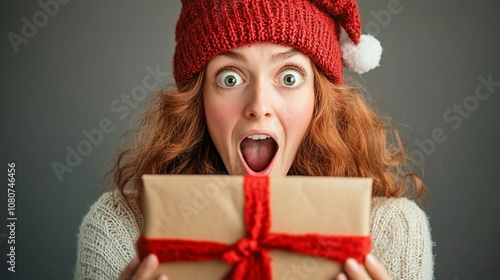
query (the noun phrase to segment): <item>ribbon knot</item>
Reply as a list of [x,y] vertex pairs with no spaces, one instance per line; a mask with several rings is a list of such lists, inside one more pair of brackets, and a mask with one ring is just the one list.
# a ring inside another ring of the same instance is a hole
[[251,256],[251,254],[260,250],[258,242],[254,239],[253,239],[247,237],[240,239],[237,243],[230,247],[227,251],[223,253],[222,258],[226,263],[231,264],[236,264]]

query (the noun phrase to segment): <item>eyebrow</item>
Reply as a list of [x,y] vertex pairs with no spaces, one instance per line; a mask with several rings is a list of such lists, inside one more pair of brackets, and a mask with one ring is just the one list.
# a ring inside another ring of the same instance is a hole
[[232,51],[228,51],[221,54],[222,55],[223,55],[236,60],[241,60],[239,61],[245,62],[247,61],[245,57],[239,54]]
[[[272,55],[270,61],[271,63],[275,63],[278,61],[285,60],[290,58],[300,53],[300,51],[296,49],[293,48],[289,50],[284,52],[278,53]],[[221,54],[230,58],[244,62],[247,62],[247,59],[243,56],[235,52],[231,51],[228,51]]]
[[288,59],[300,53],[300,51],[296,49],[293,48],[287,51],[275,54],[272,55],[270,61],[271,63],[275,63],[275,62]]

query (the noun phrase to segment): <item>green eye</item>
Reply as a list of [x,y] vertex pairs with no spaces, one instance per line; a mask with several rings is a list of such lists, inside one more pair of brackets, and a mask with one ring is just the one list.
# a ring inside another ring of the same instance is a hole
[[291,74],[286,74],[288,75],[284,76],[283,80],[284,84],[288,86],[292,86],[294,85],[296,81],[295,76]]
[[282,85],[289,87],[296,87],[301,84],[302,80],[302,78],[301,74],[294,70],[287,70],[280,74],[279,81]]
[[243,81],[242,79],[236,72],[232,71],[224,71],[224,72],[220,74],[217,80],[218,84],[223,87],[228,88],[234,87],[242,83]]

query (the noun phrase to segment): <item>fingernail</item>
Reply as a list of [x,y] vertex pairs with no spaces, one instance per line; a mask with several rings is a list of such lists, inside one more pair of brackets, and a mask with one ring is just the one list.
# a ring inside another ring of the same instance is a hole
[[168,277],[166,275],[162,275],[156,280],[168,280]]
[[374,256],[370,253],[371,254],[367,254],[365,260],[366,263],[370,265],[374,265],[378,262],[377,261]]
[[155,260],[155,255],[153,254],[149,254],[151,255],[148,255],[145,261],[145,265],[144,263],[145,268],[149,268],[154,266]]
[[343,273],[341,273],[337,276],[336,280],[347,280],[347,276]]
[[348,259],[345,264],[345,267],[347,271],[352,272],[357,272],[359,268],[359,264],[353,259]]

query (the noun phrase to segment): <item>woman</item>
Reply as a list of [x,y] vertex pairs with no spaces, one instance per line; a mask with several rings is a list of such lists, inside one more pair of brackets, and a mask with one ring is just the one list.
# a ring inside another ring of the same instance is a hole
[[[432,242],[426,215],[414,202],[402,197],[411,192],[418,198],[422,192],[422,184],[416,175],[404,173],[405,153],[396,132],[371,109],[356,87],[343,84],[342,71],[344,64],[361,73],[379,65],[381,46],[371,37],[360,35],[361,26],[355,1],[299,0],[243,0],[237,1],[185,0],[176,29],[176,50],[174,56],[174,74],[177,87],[159,93],[145,117],[134,144],[119,155],[114,171],[115,190],[104,194],[92,207],[82,222],[75,275],[79,279],[148,279],[159,263],[153,254],[140,262],[135,256],[134,243],[142,229],[141,201],[142,189],[141,174],[214,174],[283,176],[290,175],[372,177],[374,181],[371,220],[372,252],[363,264],[348,260],[339,279],[431,279],[433,272]],[[344,45],[340,43],[341,27],[350,38]]]

